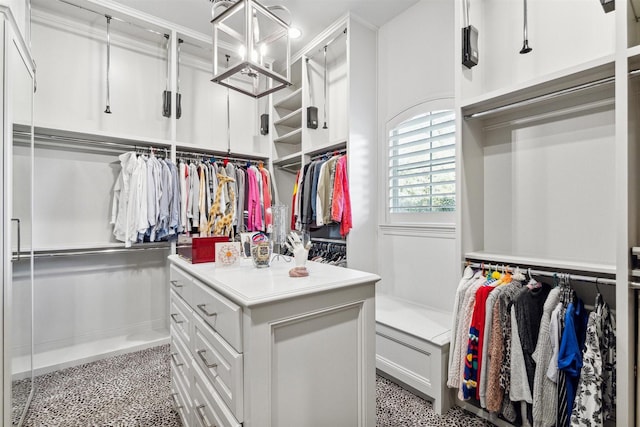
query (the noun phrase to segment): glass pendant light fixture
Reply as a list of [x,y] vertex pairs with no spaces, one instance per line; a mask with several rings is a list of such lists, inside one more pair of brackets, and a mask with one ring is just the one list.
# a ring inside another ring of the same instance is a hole
[[[213,30],[213,76],[212,81],[250,96],[257,98],[264,96],[290,85],[290,45],[289,24],[266,7],[254,0],[220,1],[212,0]],[[273,9],[284,9],[281,5]]]

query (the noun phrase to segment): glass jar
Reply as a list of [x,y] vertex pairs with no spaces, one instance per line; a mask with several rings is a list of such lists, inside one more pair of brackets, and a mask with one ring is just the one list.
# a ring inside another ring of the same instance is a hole
[[270,264],[272,253],[272,241],[262,241],[260,242],[253,242],[251,246],[251,254],[254,266],[257,268],[265,268],[270,266]]

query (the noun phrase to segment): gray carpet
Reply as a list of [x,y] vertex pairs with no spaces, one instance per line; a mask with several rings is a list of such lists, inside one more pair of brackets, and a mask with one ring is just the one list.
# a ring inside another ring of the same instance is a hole
[[[103,426],[124,427],[180,427],[181,423],[169,397],[170,367],[169,345],[165,345],[137,352],[114,357],[36,377],[36,392],[23,426],[52,427],[58,426],[71,427]],[[458,408],[452,409],[442,417],[433,413],[431,403],[399,387],[391,381],[378,376],[376,383],[377,427],[426,426],[486,426],[486,422]]]

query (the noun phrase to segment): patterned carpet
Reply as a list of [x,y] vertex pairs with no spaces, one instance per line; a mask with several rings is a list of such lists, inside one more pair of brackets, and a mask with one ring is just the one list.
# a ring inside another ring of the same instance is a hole
[[[170,365],[169,346],[165,345],[137,352],[114,357],[36,377],[36,392],[24,423],[24,427],[75,427],[99,426],[128,427],[180,427],[181,423],[169,397]],[[391,381],[378,376],[376,383],[377,427],[426,426],[467,426],[472,427],[490,424],[458,408],[454,408],[442,417],[432,412],[432,404],[399,387]]]

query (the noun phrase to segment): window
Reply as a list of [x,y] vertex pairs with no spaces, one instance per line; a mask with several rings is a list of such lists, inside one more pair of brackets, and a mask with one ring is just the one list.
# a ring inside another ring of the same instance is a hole
[[388,214],[402,214],[444,212],[455,212],[455,115],[452,110],[437,110],[416,115],[392,127],[388,133]]

